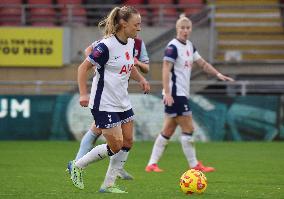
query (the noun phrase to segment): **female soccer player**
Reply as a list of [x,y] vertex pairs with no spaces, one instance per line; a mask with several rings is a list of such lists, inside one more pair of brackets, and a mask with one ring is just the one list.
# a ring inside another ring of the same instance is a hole
[[[90,129],[86,132],[81,141],[80,146],[80,147],[75,158],[75,160],[77,160],[84,156],[87,153],[92,149],[95,143],[98,138],[102,133],[101,129],[96,128],[96,126],[95,122],[93,122]],[[133,40],[135,41],[134,45],[135,49],[134,61],[134,65],[139,68],[141,72],[146,73],[148,73],[149,69],[149,59],[144,42],[140,39],[136,38]],[[118,171],[118,177],[125,180],[130,180],[134,179],[132,175],[131,175],[126,171],[123,168]],[[100,41],[95,41],[89,46],[85,49],[85,56],[88,57],[99,42]],[[123,144],[124,148],[124,153],[128,154],[129,150],[132,146],[132,140],[129,144],[125,139]],[[68,164],[67,170],[71,173],[72,164],[72,160]],[[129,155],[127,155],[126,160],[128,156]]]
[[194,130],[192,122],[192,114],[188,103],[189,95],[189,85],[192,66],[193,62],[196,62],[199,67],[203,68],[204,71],[215,76],[221,80],[226,81],[233,81],[233,79],[224,75],[219,72],[211,65],[204,60],[199,54],[194,46],[188,39],[192,30],[192,23],[186,16],[181,16],[176,23],[176,28],[177,34],[176,38],[170,41],[167,46],[163,60],[163,99],[165,106],[165,118],[162,132],[158,136],[155,141],[150,159],[145,169],[148,172],[159,172],[164,171],[159,168],[157,164],[162,155],[169,140],[178,125],[180,126],[182,131],[181,140],[182,148],[188,162],[190,168],[193,168],[205,172],[211,172],[215,170],[213,167],[206,167],[199,161],[197,159],[192,135]]
[[[84,107],[89,106],[96,123],[96,127],[102,129],[102,133],[108,143],[97,146],[77,161],[72,161],[71,180],[76,187],[83,189],[84,187],[82,175],[82,170],[89,164],[103,159],[108,156],[113,156],[110,160],[109,166],[103,184],[101,185],[100,192],[106,193],[127,193],[115,186],[117,171],[123,167],[127,154],[122,150],[130,150],[122,146],[125,139],[130,144],[133,139],[133,122],[134,116],[127,91],[129,76],[139,82],[142,88],[145,93],[149,92],[150,86],[143,76],[139,74],[137,70],[134,66],[134,39],[140,30],[141,18],[139,12],[135,9],[128,6],[114,8],[103,22],[105,25],[104,38],[95,47],[93,51],[83,63],[78,67],[78,82],[80,94],[80,105]],[[87,88],[87,73],[93,66],[96,67],[96,74],[94,78],[91,91],[90,100],[89,99]]]

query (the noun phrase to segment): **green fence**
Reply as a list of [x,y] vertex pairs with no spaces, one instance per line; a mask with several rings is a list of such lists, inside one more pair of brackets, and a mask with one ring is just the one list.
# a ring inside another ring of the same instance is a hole
[[[211,140],[217,141],[226,140],[242,141],[243,140],[266,140],[268,141],[277,139],[284,140],[284,118],[283,114],[284,110],[284,101],[283,96],[240,96],[230,97],[191,95],[190,104],[193,114],[195,129],[195,135],[197,139],[202,141]],[[14,96],[6,95],[0,96],[0,140],[39,140],[58,139],[62,140],[73,139],[80,139],[87,130],[92,122],[92,117],[89,109],[80,107],[78,101],[79,97],[78,94],[63,94],[65,95],[28,96]],[[163,106],[161,98],[153,95],[131,94],[131,99],[134,111],[136,115],[135,126],[135,140],[153,140],[162,129],[163,119]],[[172,139],[178,139],[178,134]]]
[[[282,116],[282,120],[280,110],[284,108],[279,96],[272,96],[258,95],[256,96],[250,96],[220,97],[206,97],[202,100],[194,100],[194,96],[191,100],[192,108],[194,112],[194,116],[207,128],[208,136],[213,140],[233,140],[237,141],[246,140],[268,140],[266,141],[282,138],[283,140],[283,129],[284,121]],[[211,104],[211,110],[206,110],[205,106],[201,102],[205,100]]]
[[0,140],[15,139],[19,140],[24,139],[31,139],[35,140],[42,139],[49,139],[53,138],[60,139],[68,139],[69,137],[68,129],[64,127],[66,126],[65,117],[66,109],[64,110],[65,105],[67,104],[71,96],[72,95],[56,96],[58,95],[36,96],[11,96],[8,95],[0,97]]

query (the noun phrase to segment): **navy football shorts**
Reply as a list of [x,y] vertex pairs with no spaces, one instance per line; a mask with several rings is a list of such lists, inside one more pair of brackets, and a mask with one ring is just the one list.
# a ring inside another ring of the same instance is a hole
[[165,112],[167,116],[172,117],[188,115],[191,115],[192,113],[187,97],[183,96],[174,96],[173,99],[174,99],[174,103],[170,106],[165,105]]
[[122,112],[112,112],[100,111],[96,109],[91,109],[91,112],[95,121],[97,129],[98,128],[105,129],[112,128],[131,121],[134,120],[134,113],[132,109]]

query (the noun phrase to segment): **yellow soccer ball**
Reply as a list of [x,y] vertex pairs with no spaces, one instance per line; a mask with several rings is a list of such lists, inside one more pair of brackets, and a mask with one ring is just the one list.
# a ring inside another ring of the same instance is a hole
[[191,169],[182,174],[182,175],[180,179],[180,185],[181,191],[185,193],[185,194],[189,194],[198,193],[198,194],[202,193],[206,190],[207,186],[207,179],[205,175],[200,171],[193,169]]

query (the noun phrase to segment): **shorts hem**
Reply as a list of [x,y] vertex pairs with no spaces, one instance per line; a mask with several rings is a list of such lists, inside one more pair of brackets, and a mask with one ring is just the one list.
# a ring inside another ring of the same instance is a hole
[[120,123],[122,122],[118,122],[114,123],[105,125],[107,126],[102,127],[98,127],[96,128],[104,129],[108,129],[116,127],[122,124]]
[[127,123],[134,120],[134,115],[131,116],[121,121],[121,124]]

